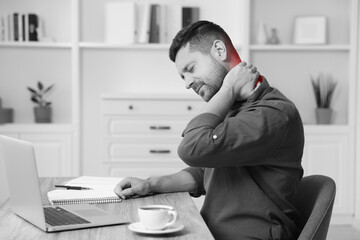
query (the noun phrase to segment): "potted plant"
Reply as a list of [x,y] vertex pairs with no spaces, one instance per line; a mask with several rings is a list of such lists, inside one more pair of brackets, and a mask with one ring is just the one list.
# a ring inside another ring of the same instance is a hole
[[35,121],[37,123],[51,123],[52,121],[52,113],[51,102],[46,100],[45,97],[50,91],[53,88],[54,84],[50,85],[49,87],[45,87],[39,80],[37,84],[37,89],[31,88],[32,87],[27,87],[31,94],[31,101],[35,103],[38,106],[34,107]]
[[331,75],[329,74],[326,75],[322,73],[321,72],[317,78],[315,78],[311,77],[311,80],[314,92],[317,105],[316,114],[317,123],[320,124],[330,124],[331,122],[332,109],[331,108],[331,103],[334,91],[337,84],[333,79]]

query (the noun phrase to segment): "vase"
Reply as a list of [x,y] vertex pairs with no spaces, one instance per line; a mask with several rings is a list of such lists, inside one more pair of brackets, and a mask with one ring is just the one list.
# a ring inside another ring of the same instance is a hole
[[35,122],[38,123],[51,123],[52,121],[52,108],[47,106],[48,107],[34,107]]
[[278,29],[272,28],[270,32],[270,35],[268,39],[268,43],[271,44],[279,44],[280,42],[280,41],[278,37],[277,30]]
[[317,124],[330,124],[331,122],[332,113],[332,109],[330,108],[317,108],[316,111],[316,116]]
[[268,39],[268,35],[266,30],[266,26],[261,22],[259,24],[257,33],[256,38],[256,42],[257,44],[261,44],[262,45],[267,43]]
[[13,114],[13,109],[7,108],[0,108],[0,124],[5,123],[11,123],[13,122],[13,118],[14,112]]

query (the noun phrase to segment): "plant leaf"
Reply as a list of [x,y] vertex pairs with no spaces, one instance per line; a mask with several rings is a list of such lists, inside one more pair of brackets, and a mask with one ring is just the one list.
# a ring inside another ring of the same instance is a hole
[[51,85],[43,91],[45,92],[43,93],[46,93],[52,89],[54,85],[53,83],[52,85]]
[[35,94],[37,93],[37,91],[30,87],[27,87],[27,89],[31,92]]
[[31,99],[32,102],[36,103],[40,104],[39,103],[38,99],[34,96],[32,96]]
[[43,90],[43,85],[39,80],[38,82],[38,88],[40,91]]

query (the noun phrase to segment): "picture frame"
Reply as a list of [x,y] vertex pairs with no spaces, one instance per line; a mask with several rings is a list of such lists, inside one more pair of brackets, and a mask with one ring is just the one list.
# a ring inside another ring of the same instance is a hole
[[326,29],[327,21],[326,17],[322,16],[316,16],[312,17],[298,17],[295,19],[294,34],[294,44],[325,44],[327,43],[326,34]]

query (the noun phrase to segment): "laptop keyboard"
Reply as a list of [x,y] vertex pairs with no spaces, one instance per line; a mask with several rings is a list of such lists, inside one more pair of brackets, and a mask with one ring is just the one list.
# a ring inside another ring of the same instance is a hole
[[90,222],[60,207],[44,207],[45,220],[47,224],[51,225],[52,226],[60,226],[64,225],[81,224],[90,223]]

